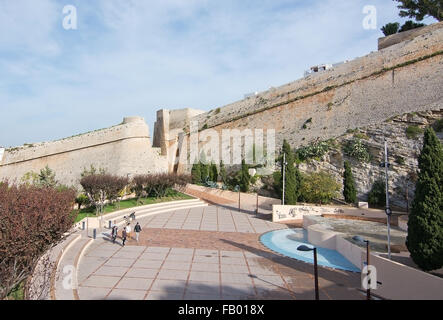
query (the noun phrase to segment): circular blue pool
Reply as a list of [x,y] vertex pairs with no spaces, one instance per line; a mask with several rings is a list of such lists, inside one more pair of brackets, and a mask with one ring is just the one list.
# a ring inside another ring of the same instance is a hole
[[[285,256],[309,263],[313,264],[313,252],[311,251],[305,252],[296,250],[301,245],[306,245],[310,247],[314,247],[307,241],[307,235],[306,230],[299,228],[297,229],[286,229],[273,231],[263,234],[260,238],[261,243],[268,248]],[[318,265],[331,268],[355,272],[360,272],[360,270],[342,255],[335,250],[325,248],[317,247],[317,259]]]

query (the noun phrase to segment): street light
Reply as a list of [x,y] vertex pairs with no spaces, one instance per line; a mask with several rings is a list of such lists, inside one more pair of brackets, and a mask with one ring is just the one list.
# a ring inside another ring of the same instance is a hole
[[380,163],[380,167],[385,168],[385,175],[386,183],[385,181],[386,193],[386,207],[385,212],[387,216],[388,246],[388,258],[391,259],[390,237],[390,220],[392,213],[392,211],[390,207],[389,198],[389,187],[388,182],[389,184],[388,175],[388,170],[391,164],[389,163],[388,158],[388,147],[386,137],[384,140],[384,162]]
[[315,299],[318,300],[319,300],[319,294],[318,279],[318,275],[317,256],[317,248],[315,247],[311,248],[305,245],[300,245],[297,249],[297,250],[306,252],[309,251],[313,251],[314,253],[314,265],[315,283]]
[[369,265],[370,257],[370,253],[369,240],[366,240],[364,239],[360,236],[354,236],[352,239],[357,242],[364,243],[366,243],[366,249],[367,253],[366,264],[368,268],[367,271],[367,277],[368,281],[367,286],[367,300],[371,300],[370,285],[369,287],[370,281],[369,275],[370,273]]
[[286,153],[285,153],[282,148],[283,153],[283,157],[282,168],[283,172],[282,177],[283,186],[282,184],[282,205],[285,205],[285,169],[288,163],[286,161]]

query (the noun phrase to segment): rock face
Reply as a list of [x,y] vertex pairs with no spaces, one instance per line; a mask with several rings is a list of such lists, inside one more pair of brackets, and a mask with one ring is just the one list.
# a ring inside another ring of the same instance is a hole
[[[411,202],[414,195],[415,181],[418,169],[418,157],[421,151],[423,137],[422,130],[427,126],[432,125],[443,118],[443,109],[440,110],[412,113],[395,117],[381,124],[368,126],[352,131],[332,141],[337,145],[319,160],[309,160],[299,165],[301,172],[308,172],[324,170],[333,175],[342,185],[344,169],[343,165],[345,160],[350,161],[358,193],[359,200],[366,201],[368,193],[376,180],[385,178],[384,168],[380,167],[380,163],[384,161],[384,140],[385,136],[388,143],[388,153],[391,166],[389,170],[389,181],[390,199],[393,205],[403,208],[407,208],[406,193]],[[362,162],[344,153],[343,146],[348,142],[359,138],[372,157],[368,162]],[[407,134],[408,128],[415,128],[415,134]],[[438,136],[443,143],[443,132],[437,132]]]

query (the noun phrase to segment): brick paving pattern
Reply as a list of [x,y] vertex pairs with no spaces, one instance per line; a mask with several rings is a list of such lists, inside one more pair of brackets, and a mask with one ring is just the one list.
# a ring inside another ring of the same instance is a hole
[[[212,300],[281,299],[285,300],[314,299],[313,266],[269,251],[258,241],[261,233],[287,227],[259,219],[245,213],[240,213],[221,207],[212,206],[207,208],[199,208],[187,210],[179,210],[140,220],[143,229],[138,243],[132,239],[128,240],[126,246],[122,247],[119,243],[113,244],[105,238],[99,239],[90,246],[81,261],[78,273],[78,290],[80,299],[191,300]],[[360,286],[360,274],[323,268],[319,268],[320,299],[364,299],[365,295],[357,290]]]

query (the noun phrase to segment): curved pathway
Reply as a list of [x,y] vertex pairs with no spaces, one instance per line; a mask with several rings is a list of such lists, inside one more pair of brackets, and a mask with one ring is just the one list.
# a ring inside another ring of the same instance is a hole
[[[138,244],[134,239],[128,240],[124,248],[120,243],[112,244],[106,236],[97,239],[85,248],[78,262],[78,287],[76,291],[79,299],[146,299],[185,300],[212,299],[216,300],[261,299],[314,299],[313,266],[308,264],[278,255],[270,251],[259,243],[259,237],[262,233],[278,229],[286,228],[286,226],[259,219],[248,213],[241,213],[219,205],[181,210],[179,209],[138,220],[143,228]],[[360,274],[323,268],[319,268],[320,299],[364,299],[365,295],[356,289],[360,287]]]

